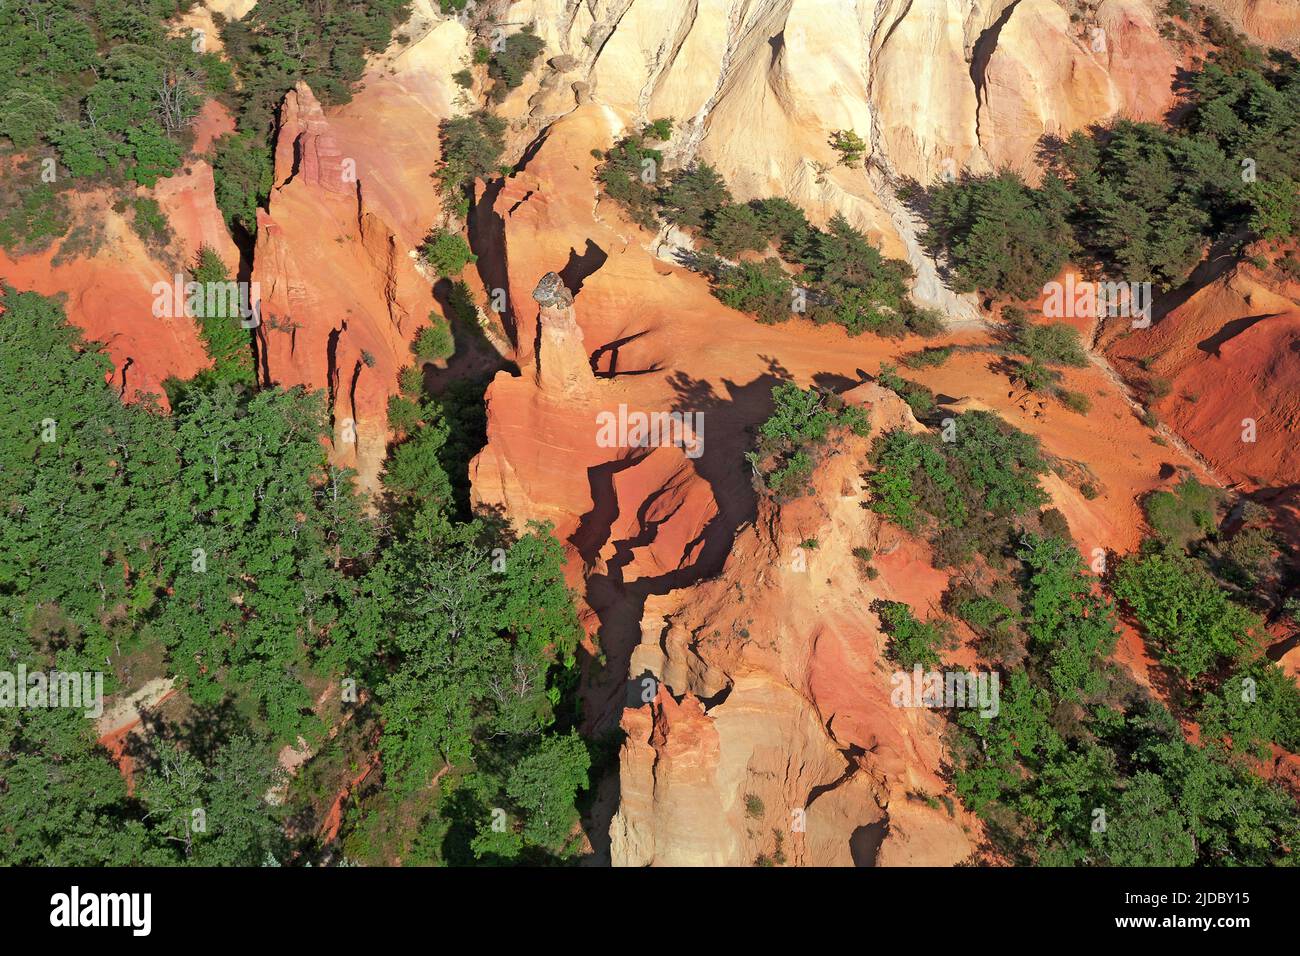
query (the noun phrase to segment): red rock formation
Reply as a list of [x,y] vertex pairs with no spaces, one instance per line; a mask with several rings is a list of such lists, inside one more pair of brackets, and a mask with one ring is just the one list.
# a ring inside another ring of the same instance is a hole
[[1287,0],[1204,0],[1204,5],[1224,15],[1234,27],[1244,32],[1262,45],[1282,47],[1293,51],[1300,47],[1300,22],[1297,18],[1295,4]]
[[591,368],[570,294],[555,273],[548,273],[533,295],[539,306],[539,350],[523,359],[520,377],[501,371],[487,391],[488,445],[470,467],[476,502],[501,508],[519,525],[533,520],[553,522],[560,540],[571,540],[589,564],[616,558],[617,542],[639,542],[634,551],[660,552],[651,567],[678,564],[717,512],[706,483],[696,475],[684,448],[671,444],[638,447],[623,436],[602,434],[601,421],[651,411],[640,404],[626,380],[597,379]]
[[[948,582],[923,547],[880,525],[861,506],[862,447],[833,459],[819,472],[813,495],[780,512],[755,511],[749,475],[739,464],[752,441],[748,429],[768,416],[771,386],[783,379],[849,384],[922,343],[858,336],[800,321],[766,327],[719,305],[704,281],[645,248],[652,238],[625,223],[614,204],[593,198],[591,148],[608,146],[611,131],[600,108],[590,104],[554,124],[523,170],[507,180],[474,224],[482,270],[505,285],[521,373],[500,373],[488,390],[488,444],[471,468],[476,502],[500,508],[515,521],[550,520],[571,552],[567,578],[581,596],[592,638],[585,687],[588,722],[596,731],[621,718],[630,736],[622,757],[621,810],[611,832],[615,862],[751,862],[777,852],[771,829],[807,809],[807,826],[799,836],[783,829],[782,854],[795,862],[955,862],[974,840],[946,810],[906,794],[940,795],[938,726],[926,713],[890,708],[875,618],[864,608],[878,595],[930,609]],[[1099,366],[1066,370],[1064,385],[1087,393],[1094,403],[1089,416],[1011,398],[985,330],[967,329],[935,341],[961,346],[943,366],[908,372],[962,408],[991,407],[1063,459],[1070,482],[1052,476],[1046,484],[1083,549],[1130,550],[1140,537],[1139,496],[1160,484],[1161,463],[1186,459],[1153,443],[1118,381]],[[703,455],[692,460],[674,448],[610,450],[597,442],[597,413],[627,409],[703,411]],[[629,680],[648,671],[661,676],[671,694],[649,708],[629,708]],[[867,384],[856,395],[871,404],[878,428],[908,422],[903,404]],[[576,293],[544,306],[531,295],[539,275],[558,269]],[[878,579],[862,581],[850,552],[855,546],[875,547]],[[805,573],[790,570],[790,549],[810,537],[820,541]],[[1102,494],[1092,501],[1078,492],[1075,460],[1087,466]],[[767,808],[761,822],[747,815],[743,797],[751,791]],[[1128,655],[1135,666],[1143,664],[1140,644]]]
[[268,212],[259,211],[253,278],[260,293],[262,323],[258,330],[262,379],[286,386],[300,385],[327,391],[332,418],[335,462],[359,469],[363,486],[374,484],[388,440],[386,409],[388,397],[397,391],[397,371],[413,362],[408,344],[434,307],[431,282],[417,270],[412,255],[417,238],[398,234],[390,227],[384,208],[375,209],[369,200],[366,171],[348,154],[310,89],[301,82],[284,100],[275,155],[276,177]]
[[[948,577],[930,568],[925,547],[883,524],[860,504],[866,499],[861,479],[868,440],[848,439],[832,448],[815,473],[809,495],[779,508],[768,499],[760,503],[757,521],[738,534],[720,577],[648,602],[641,643],[633,654],[632,675],[652,674],[662,682],[652,705],[624,710],[622,725],[628,736],[621,759],[622,805],[611,829],[614,864],[750,864],[761,856],[810,865],[953,864],[969,854],[978,825],[964,814],[930,806],[948,787],[940,778],[942,720],[924,710],[899,708],[891,702],[891,671],[882,654],[884,639],[868,606],[877,597],[907,601],[921,609],[935,605]],[[870,384],[848,394],[871,409],[875,434],[888,426],[919,427],[895,394]],[[880,577],[868,582],[851,550],[860,545],[875,548]],[[888,560],[906,554],[928,570],[920,579],[909,573],[913,561]]]
[[136,188],[136,195],[155,199],[175,236],[166,248],[144,242],[132,227],[130,212],[118,211],[118,196],[106,189],[67,193],[74,223],[67,236],[42,253],[14,258],[0,251],[0,276],[18,289],[65,296],[69,321],[83,329],[88,339],[103,342],[114,367],[110,383],[128,400],[152,394],[167,408],[162,382],[171,377],[187,379],[209,364],[194,321],[170,302],[161,307],[154,287],[176,288],[178,275],[182,284],[200,246],[207,245],[218,251],[233,278],[240,260],[214,199],[211,166],[197,155],[232,122],[225,108],[211,100],[196,119],[196,142],[183,167],[172,176],[160,179],[153,189]]
[[[1245,261],[1210,281],[1192,285],[1193,292],[1152,326],[1114,338],[1106,349],[1119,368],[1140,386],[1167,392],[1154,402],[1158,414],[1201,455],[1223,479],[1251,490],[1300,484],[1300,397],[1300,283],[1288,281],[1272,268],[1261,270]],[[1277,253],[1260,247],[1266,261]]]
[[410,26],[415,32],[372,61],[354,99],[326,115],[309,88],[301,83],[285,97],[275,154],[275,184],[266,213],[260,213],[253,274],[262,294],[261,373],[264,380],[325,390],[331,401],[334,461],[358,468],[361,486],[373,489],[386,451],[388,398],[397,391],[397,371],[413,362],[409,344],[435,308],[431,280],[416,260],[416,248],[443,214],[435,178],[438,122],[453,114],[454,73],[469,41],[464,27],[452,20],[430,21],[425,17]]

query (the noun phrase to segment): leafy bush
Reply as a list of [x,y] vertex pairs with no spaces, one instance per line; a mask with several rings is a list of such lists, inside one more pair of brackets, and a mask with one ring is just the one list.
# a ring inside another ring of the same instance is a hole
[[465,324],[472,328],[478,328],[478,313],[476,304],[468,284],[461,280],[457,280],[452,286],[448,299],[448,305],[451,319]]
[[467,265],[476,262],[477,258],[466,241],[460,234],[444,230],[434,230],[426,239],[421,249],[421,253],[426,261],[443,277],[454,277],[459,275]]
[[808,453],[802,450],[794,452],[775,466],[765,477],[766,488],[779,500],[786,500],[807,494],[809,490],[808,485],[812,475],[814,463]]
[[864,437],[869,431],[870,423],[867,413],[860,407],[847,405],[837,396],[815,388],[803,389],[786,381],[772,388],[773,412],[759,427],[756,449],[746,456],[763,488],[782,500],[806,495],[814,464],[812,452],[825,443],[836,428]]
[[985,516],[1003,520],[1035,510],[1048,500],[1036,477],[1047,469],[1036,441],[987,412],[975,411],[956,416],[955,442],[941,442],[932,434],[919,435],[895,430],[880,436],[873,446],[871,459],[877,470],[868,479],[874,496],[870,507],[908,530],[920,528],[923,514],[950,530],[961,528],[975,520],[983,541],[962,543],[959,553],[971,543],[1000,548],[1003,542],[997,524],[976,519]]
[[759,428],[759,434],[764,442],[776,444],[791,444],[800,445],[824,440],[830,428],[836,419],[836,415],[828,406],[826,395],[814,389],[802,389],[789,381],[773,387],[772,394],[774,407],[770,416]]
[[519,87],[545,46],[543,39],[535,34],[532,24],[524,26],[521,31],[506,37],[499,50],[489,62],[489,74],[496,82],[491,93],[495,100],[503,99],[508,91]]
[[872,603],[872,609],[880,618],[882,631],[889,636],[886,652],[890,659],[904,669],[909,669],[918,664],[925,668],[937,668],[942,662],[939,651],[955,646],[950,630],[944,622],[923,622],[916,619],[910,607],[900,602],[878,600]]
[[1015,330],[1014,348],[1029,358],[1047,365],[1064,365],[1074,367],[1085,367],[1088,363],[1087,353],[1083,349],[1077,329],[1065,323],[1059,322],[1043,325],[1026,323]]
[[1117,570],[1113,592],[1133,610],[1144,631],[1162,651],[1162,660],[1190,682],[1195,680],[1227,660],[1239,658],[1251,645],[1251,634],[1263,626],[1255,615],[1229,600],[1199,564],[1180,554],[1150,553],[1126,559]]
[[1062,390],[1057,395],[1058,399],[1066,408],[1077,413],[1086,415],[1091,411],[1092,405],[1091,399],[1085,394],[1081,392],[1068,390]]
[[1189,474],[1171,491],[1154,491],[1143,500],[1143,507],[1148,525],[1164,541],[1181,550],[1194,540],[1214,532],[1216,525],[1216,514],[1221,494],[1215,489],[1203,484]]
[[644,228],[653,229],[658,228],[657,195],[655,187],[663,161],[662,153],[645,145],[644,136],[635,134],[621,140],[605,154],[605,161],[597,170],[597,177],[606,195],[619,205],[631,220]]
[[673,130],[673,118],[658,118],[644,125],[641,132],[648,139],[660,142],[665,142],[671,138]]
[[903,365],[910,369],[917,369],[942,366],[949,360],[954,353],[954,349],[949,346],[944,347],[929,348],[905,354],[901,360]]
[[935,407],[935,398],[933,392],[923,385],[906,380],[896,374],[896,367],[889,364],[882,364],[877,379],[879,384],[893,391],[905,400],[917,418],[925,418]]
[[413,344],[413,351],[417,358],[424,362],[431,362],[449,358],[455,353],[455,343],[449,324],[435,313],[431,313],[430,318],[432,324],[421,329]]
[[1257,658],[1238,668],[1223,684],[1219,692],[1206,693],[1197,718],[1204,738],[1259,759],[1270,759],[1273,744],[1294,752],[1300,748],[1300,690],[1282,668],[1265,658]]
[[1278,550],[1278,540],[1271,530],[1265,527],[1246,526],[1238,529],[1222,548],[1223,577],[1240,586],[1250,588],[1256,587],[1273,569],[1274,556]]
[[791,316],[793,282],[782,268],[779,260],[770,257],[760,262],[742,262],[734,266],[719,262],[713,263],[712,288],[716,297],[729,307],[756,315],[761,323],[777,323],[787,321]]
[[[250,332],[241,325],[243,317],[238,309],[233,308],[229,296],[222,294],[207,295],[207,289],[224,290],[231,288],[227,267],[216,251],[205,244],[199,250],[192,272],[192,279],[200,284],[205,291],[195,315],[206,351],[213,364],[211,372],[213,381],[252,385],[255,380]],[[252,304],[240,302],[239,306]]]
[[1060,375],[1039,361],[1031,358],[1031,360],[1017,364],[1015,370],[1015,376],[1019,378],[1025,388],[1035,392],[1043,392],[1052,388]]
[[149,246],[156,249],[165,248],[172,242],[174,235],[166,217],[156,200],[149,197],[133,197],[131,201],[132,217],[131,223],[133,231]]
[[11,181],[0,184],[0,247],[19,255],[42,251],[55,240],[65,235],[71,224],[71,215],[66,198],[49,184],[22,185],[16,176]]

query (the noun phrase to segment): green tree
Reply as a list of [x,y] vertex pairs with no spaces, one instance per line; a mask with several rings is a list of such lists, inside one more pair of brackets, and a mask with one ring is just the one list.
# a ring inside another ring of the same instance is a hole
[[212,160],[215,188],[215,200],[228,226],[241,228],[247,235],[254,236],[257,230],[257,208],[267,204],[274,179],[274,169],[271,150],[264,142],[259,142],[250,132],[224,134],[215,141]]
[[524,837],[528,842],[555,852],[562,851],[579,819],[574,803],[577,793],[587,787],[590,759],[586,743],[573,731],[564,736],[552,735],[544,736],[535,750],[520,760],[509,773],[505,790],[524,813]]
[[505,121],[485,111],[466,116],[443,120],[438,127],[441,155],[435,174],[440,182],[444,195],[462,217],[468,214],[468,188],[476,178],[485,178],[496,169],[504,145]]
[[931,188],[928,228],[922,239],[935,252],[944,254],[952,270],[955,288],[959,291],[985,290],[1026,299],[1034,299],[1059,271],[1074,250],[1074,241],[1067,217],[1072,200],[1062,180],[1049,175],[1040,189],[1032,189],[1013,171],[940,182]]
[[450,358],[455,353],[455,344],[449,324],[434,312],[430,317],[432,324],[421,329],[412,347],[414,353],[420,361],[429,362]]
[[833,131],[829,139],[829,144],[839,155],[839,165],[855,166],[861,164],[868,146],[853,129]]
[[422,255],[441,277],[454,277],[459,275],[467,265],[477,261],[477,256],[473,253],[465,239],[461,235],[445,230],[434,230],[426,239],[421,249]]
[[489,63],[489,73],[496,81],[493,91],[493,99],[502,100],[508,91],[521,86],[525,77],[544,48],[545,42],[535,34],[533,26],[529,24],[524,26],[520,31],[507,36]]
[[771,257],[759,262],[741,262],[734,266],[719,262],[713,265],[713,293],[728,307],[755,314],[760,321],[767,324],[784,322],[791,318],[793,283],[776,258]]
[[646,229],[658,229],[657,181],[664,162],[662,153],[646,145],[643,137],[640,133],[623,138],[604,154],[604,160],[596,172],[596,177],[606,195],[620,207],[632,222]]
[[1197,856],[1196,841],[1160,777],[1150,772],[1142,772],[1134,776],[1120,797],[1118,807],[1108,815],[1104,839],[1107,862],[1114,866],[1183,867],[1194,865]]
[[1162,660],[1192,682],[1227,659],[1236,659],[1250,646],[1252,634],[1262,626],[1255,615],[1230,600],[1200,565],[1180,554],[1151,553],[1128,558],[1117,568],[1114,593],[1130,607],[1145,632],[1161,650]]
[[722,256],[732,258],[744,251],[764,250],[770,242],[758,215],[747,205],[729,204],[719,208],[714,212],[707,236]]
[[196,298],[197,308],[194,314],[206,352],[213,363],[211,381],[252,385],[255,381],[250,335],[243,325],[245,309],[251,309],[253,305],[231,280],[225,264],[218,253],[211,246],[203,245],[198,252],[191,278],[201,286],[201,295]]
[[915,618],[910,607],[900,602],[877,601],[872,605],[881,622],[881,628],[890,638],[886,652],[892,660],[902,668],[909,669],[918,664],[925,668],[936,668],[942,663],[939,651],[951,647],[953,643],[950,631],[942,622],[922,622]]
[[718,210],[734,204],[730,191],[725,182],[715,168],[707,163],[697,161],[671,174],[658,196],[664,217],[669,221],[684,228],[701,229],[709,223]]

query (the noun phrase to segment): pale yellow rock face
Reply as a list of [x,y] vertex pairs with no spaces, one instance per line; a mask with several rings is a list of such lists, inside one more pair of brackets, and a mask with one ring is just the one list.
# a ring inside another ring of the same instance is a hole
[[928,184],[947,169],[954,171],[969,166],[981,169],[976,130],[976,96],[967,59],[965,23],[972,10],[968,2],[953,3],[948,0],[917,0],[910,4],[892,2],[877,35],[872,91],[882,147],[896,172]]
[[206,0],[205,6],[213,13],[219,14],[231,20],[240,20],[256,5],[256,0]]
[[1238,29],[1257,39],[1261,43],[1293,50],[1300,49],[1300,27],[1295,0],[1203,0],[1204,5],[1221,13]]
[[[533,23],[551,58],[564,56],[563,72],[548,68],[509,98],[500,111],[532,135],[588,98],[607,110],[615,134],[659,117],[673,117],[676,131],[663,150],[671,165],[698,158],[716,165],[740,200],[780,194],[799,204],[820,224],[841,213],[881,245],[886,254],[907,259],[917,274],[914,294],[922,304],[941,309],[960,322],[976,322],[972,302],[947,292],[918,247],[916,221],[892,194],[900,178],[930,184],[939,178],[1009,166],[1037,179],[1036,144],[1043,134],[1060,135],[1120,115],[1141,119],[1158,118],[1168,106],[1174,56],[1158,34],[1151,0],[1101,0],[1092,19],[1072,21],[1058,0],[608,0],[519,0],[503,19],[512,24]],[[828,138],[843,129],[854,129],[869,145],[866,168],[841,166]]]
[[745,4],[713,0],[641,0],[583,5],[570,12],[561,0],[526,0],[510,7],[510,21],[534,22],[553,55],[570,54],[582,65],[533,101],[536,112],[549,117],[573,108],[570,80],[581,77],[594,100],[608,107],[625,127],[666,116],[675,118],[677,131],[665,150],[671,161],[698,157],[717,165],[740,199],[772,195],[790,196],[821,222],[840,211],[882,241],[893,255],[901,252],[894,228],[863,171],[835,168],[836,155],[827,142],[833,130],[851,128],[869,140],[871,125],[868,72],[876,3],[870,1],[827,3],[822,0],[766,0]]
[[985,71],[978,118],[981,140],[993,165],[1027,172],[1035,166],[1035,145],[1043,133],[1062,136],[1094,119],[1116,113],[1120,105],[1100,58],[1105,47],[1104,32],[1083,40],[1074,36],[1068,14],[1052,0],[1022,0],[1001,30]]
[[1176,66],[1173,55],[1160,40],[1148,8],[1138,0],[1105,0],[1097,9],[1096,21],[1075,23],[1054,0],[1021,0],[1005,23],[982,71],[979,93],[978,130],[984,152],[993,167],[1011,167],[1036,180],[1036,145],[1043,135],[1064,137],[1073,131],[1118,116],[1144,120],[1158,119],[1172,103],[1170,88]]
[[[623,0],[574,5],[558,0],[524,0],[510,6],[510,22],[533,22],[554,53],[572,56],[593,97],[612,108],[628,126],[665,115],[676,119],[680,130],[666,150],[671,158],[697,155],[717,164],[741,197],[781,193],[812,207],[835,208],[885,232],[890,228],[865,176],[834,168],[836,156],[826,142],[834,130],[853,128],[871,143],[873,160],[898,174],[928,183],[942,174],[967,168],[979,173],[999,164],[1032,165],[1034,140],[1044,132],[1056,134],[1120,114],[1146,118],[1162,109],[1174,59],[1159,37],[1151,0],[1101,0],[1092,19],[1073,21],[1058,0],[761,0],[743,4],[712,0]],[[546,99],[548,116],[571,91],[560,83]]]

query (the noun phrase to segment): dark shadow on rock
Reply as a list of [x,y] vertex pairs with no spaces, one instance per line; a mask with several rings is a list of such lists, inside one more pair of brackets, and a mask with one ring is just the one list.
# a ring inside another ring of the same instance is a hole
[[564,284],[575,297],[579,294],[586,279],[600,269],[608,259],[607,253],[591,240],[587,238],[584,251],[580,256],[571,246],[568,261],[559,274]]
[[474,204],[467,219],[467,231],[471,248],[477,258],[475,265],[482,282],[490,297],[495,289],[506,290],[504,308],[501,314],[502,325],[511,343],[518,347],[517,322],[509,294],[510,286],[504,220],[494,209],[496,199],[505,183],[504,179],[497,178],[486,184],[482,194]]
[[1221,357],[1220,349],[1223,344],[1248,330],[1255,324],[1265,319],[1275,317],[1279,313],[1268,313],[1259,315],[1244,317],[1227,322],[1217,333],[1197,343],[1198,349],[1217,358]]
[[[639,643],[646,599],[693,585],[720,574],[739,530],[757,516],[757,499],[743,455],[753,443],[753,429],[772,413],[771,389],[791,376],[775,359],[768,358],[768,371],[742,387],[724,379],[725,395],[717,393],[711,383],[678,372],[668,379],[675,394],[672,411],[704,414],[703,452],[693,463],[697,473],[709,486],[719,512],[682,551],[693,560],[661,574],[624,580],[636,549],[654,541],[659,524],[647,518],[660,491],[637,503],[638,530],[632,538],[612,542],[614,554],[600,570],[593,570],[596,559],[609,545],[620,507],[614,487],[614,476],[641,463],[653,450],[588,469],[593,505],[569,539],[592,571],[586,578],[586,601],[598,618],[599,658],[588,655],[584,662],[585,734],[590,738],[616,728],[627,701],[627,680],[633,650]],[[617,801],[583,821],[591,840],[605,842]]]

